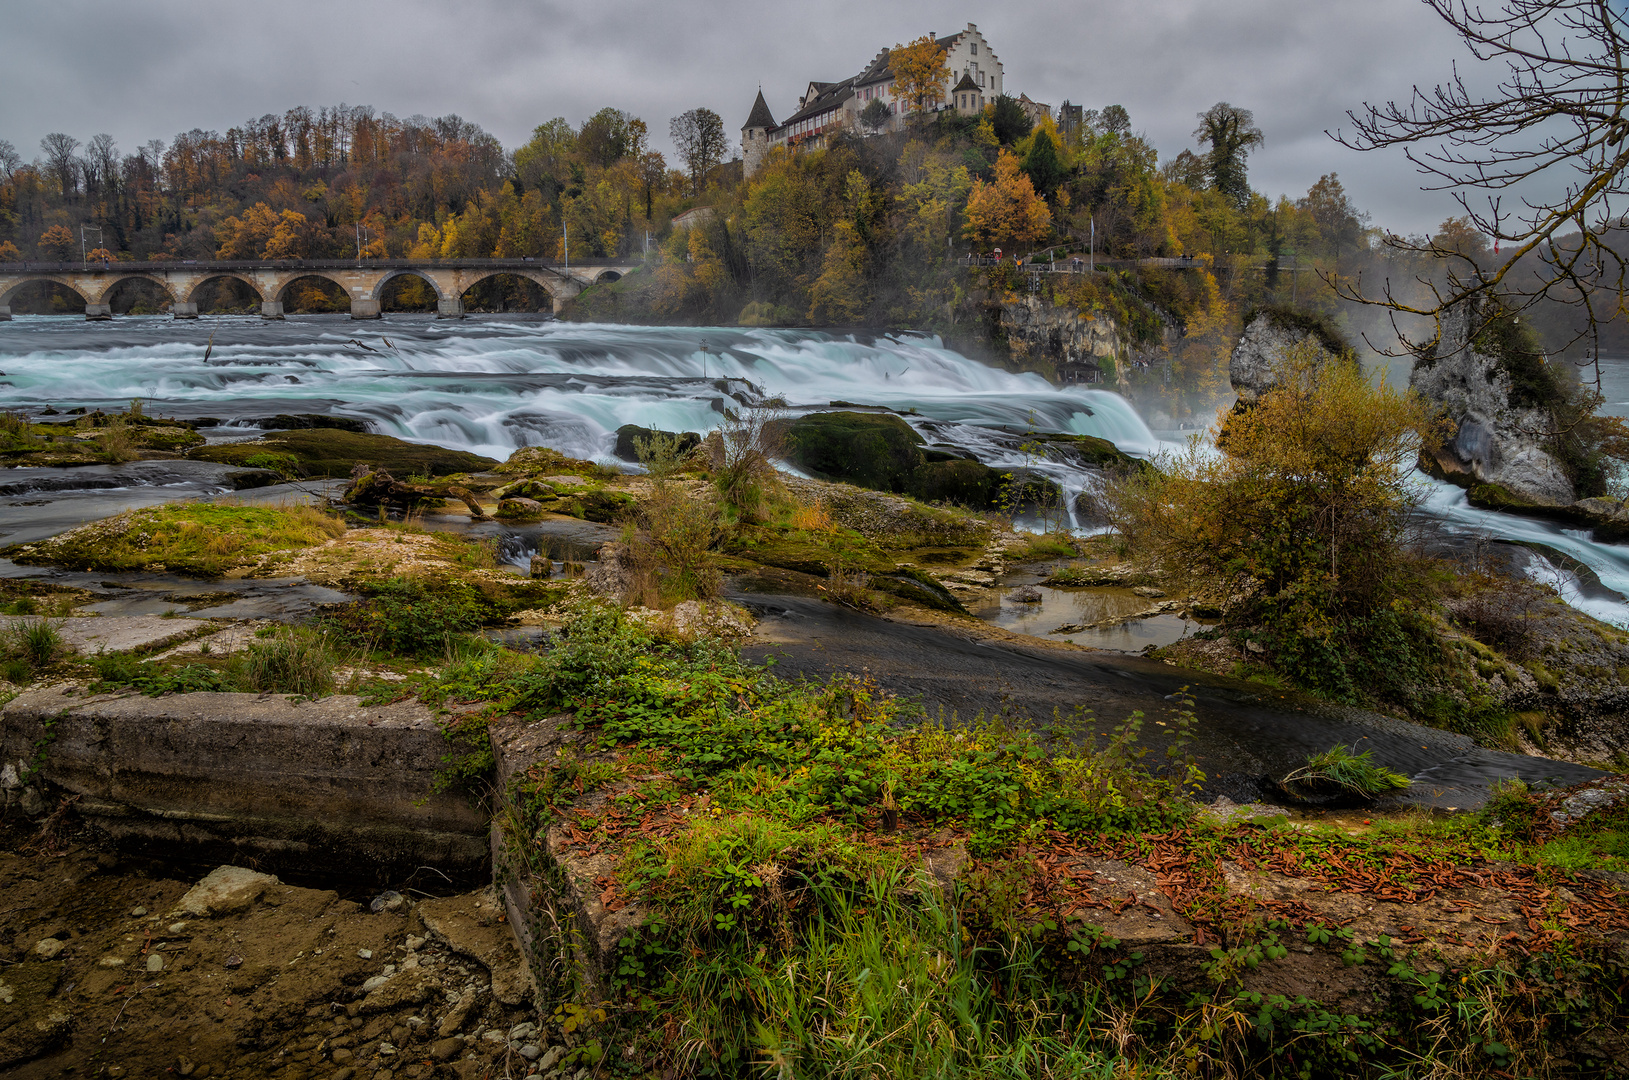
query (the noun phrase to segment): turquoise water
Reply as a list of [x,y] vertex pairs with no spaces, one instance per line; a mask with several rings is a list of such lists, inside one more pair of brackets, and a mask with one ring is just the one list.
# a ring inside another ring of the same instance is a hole
[[[1055,387],[1037,375],[1013,375],[975,362],[928,335],[836,335],[814,331],[729,328],[657,328],[572,324],[497,316],[445,322],[410,315],[357,323],[344,316],[311,316],[275,322],[228,316],[181,323],[164,317],[134,317],[93,324],[74,317],[22,317],[0,325],[0,409],[121,408],[137,397],[153,412],[185,418],[215,417],[240,426],[215,429],[214,435],[254,435],[253,419],[284,413],[329,413],[365,418],[380,432],[503,458],[520,446],[548,445],[573,456],[609,459],[617,426],[629,423],[670,430],[711,431],[726,408],[778,399],[794,412],[845,402],[897,409],[931,441],[962,446],[992,465],[1028,465],[1056,479],[1070,497],[1092,485],[1093,477],[1061,461],[1037,460],[1017,449],[1015,436],[1031,430],[1099,435],[1140,456],[1173,446],[1154,434],[1128,401],[1109,391]],[[1607,589],[1629,594],[1629,548],[1595,544],[1578,530],[1470,508],[1460,490],[1421,477],[1425,518],[1454,539],[1504,539],[1546,544],[1591,567]],[[1629,624],[1629,603],[1537,564],[1533,575],[1555,581],[1570,601],[1609,621]],[[1609,409],[1629,416],[1629,360],[1613,357],[1602,366]]]

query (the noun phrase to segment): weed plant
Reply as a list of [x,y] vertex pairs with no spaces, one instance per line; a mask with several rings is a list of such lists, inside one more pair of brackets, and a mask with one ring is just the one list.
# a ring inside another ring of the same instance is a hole
[[1286,788],[1306,794],[1341,793],[1366,800],[1371,800],[1409,788],[1411,782],[1409,778],[1373,763],[1371,750],[1355,753],[1343,746],[1307,756],[1307,764],[1285,776],[1282,782]]

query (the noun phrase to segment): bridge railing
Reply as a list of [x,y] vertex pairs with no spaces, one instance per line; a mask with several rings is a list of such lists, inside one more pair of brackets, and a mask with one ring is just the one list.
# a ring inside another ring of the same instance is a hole
[[[1026,273],[1068,273],[1083,274],[1093,269],[1100,270],[1134,267],[1141,268],[1164,268],[1183,269],[1201,267],[1206,264],[1191,256],[1127,259],[1098,257],[1093,260],[1083,256],[1071,256],[1067,259],[1024,261],[1020,269]],[[957,264],[966,267],[990,267],[1013,264],[1014,260],[1009,257],[998,258],[992,255],[970,255],[958,258]]]
[[[292,260],[219,260],[83,261],[51,262],[32,260],[17,262],[0,262],[0,272],[74,273],[118,271],[127,272],[185,269],[195,271],[211,270],[232,271],[256,270],[427,269],[538,269],[563,270],[567,265],[557,260],[537,258],[440,259],[434,260],[390,259],[353,259]],[[637,258],[572,258],[569,267],[635,266],[643,261]]]

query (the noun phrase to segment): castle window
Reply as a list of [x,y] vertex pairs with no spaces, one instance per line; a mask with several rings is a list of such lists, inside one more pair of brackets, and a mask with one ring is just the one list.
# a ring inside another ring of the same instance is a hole
[[978,47],[977,43],[971,43],[970,46],[971,51],[971,55],[978,55]]

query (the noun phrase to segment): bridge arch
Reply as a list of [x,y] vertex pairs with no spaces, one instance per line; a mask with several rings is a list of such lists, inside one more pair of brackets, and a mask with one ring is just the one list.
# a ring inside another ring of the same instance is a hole
[[[297,272],[280,277],[272,289],[272,300],[282,304],[289,310],[296,308],[293,291],[300,282],[315,280],[330,285],[333,289],[323,290],[327,295],[323,298],[330,306],[325,310],[332,311],[349,310],[352,295],[346,284],[335,275],[319,270]],[[339,302],[339,298],[343,298],[343,306]]]
[[621,279],[623,275],[621,272],[613,269],[607,269],[595,278],[595,284],[611,283]]
[[173,304],[179,299],[168,281],[157,275],[146,273],[120,274],[107,282],[95,298],[86,302],[93,304],[108,304],[120,285],[130,282],[144,282],[156,286]]
[[266,299],[257,283],[249,276],[229,271],[208,272],[193,281],[185,296],[179,302],[196,305],[199,292],[209,283],[223,279],[229,279],[242,283],[259,301],[264,302]]
[[434,273],[429,272],[432,268],[428,267],[423,270],[412,268],[394,268],[387,271],[374,283],[369,300],[382,301],[385,289],[391,281],[403,276],[412,276],[420,278],[432,289],[438,301],[448,299],[447,295]]
[[529,282],[541,292],[547,303],[543,310],[549,310],[559,299],[558,281],[551,281],[545,272],[532,271],[524,268],[496,268],[490,272],[482,274],[462,283],[462,288],[458,295],[460,302],[473,289],[498,278],[509,277]]
[[0,308],[10,308],[15,298],[25,289],[32,285],[44,283],[55,284],[80,297],[81,301],[87,305],[92,303],[79,288],[74,285],[71,280],[62,275],[46,274],[39,274],[24,277],[4,286],[0,286]]

